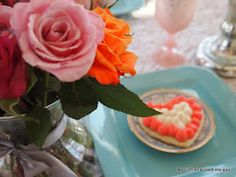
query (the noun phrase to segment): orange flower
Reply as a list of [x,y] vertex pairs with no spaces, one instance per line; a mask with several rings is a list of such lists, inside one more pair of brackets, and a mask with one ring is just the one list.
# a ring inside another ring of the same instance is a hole
[[97,48],[95,60],[91,68],[88,73],[89,76],[96,78],[99,83],[104,84],[118,84],[120,80],[119,79],[120,76],[127,74],[135,75],[136,71],[135,70],[135,65],[137,58],[137,56],[127,50],[128,44],[131,44],[132,37],[130,34],[130,29],[128,23],[121,19],[115,18],[108,9],[104,9],[97,7],[94,11],[102,17],[105,23],[105,36],[101,44],[99,44]]

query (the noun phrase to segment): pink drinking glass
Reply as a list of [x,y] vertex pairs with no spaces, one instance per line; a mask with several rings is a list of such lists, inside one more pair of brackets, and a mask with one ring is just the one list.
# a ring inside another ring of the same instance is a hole
[[187,63],[187,58],[183,55],[181,51],[177,49],[177,45],[175,39],[175,34],[180,31],[184,29],[188,26],[192,19],[194,15],[196,8],[197,4],[197,0],[156,0],[156,18],[159,24],[167,33],[167,38],[164,44],[158,51],[155,55],[155,61],[159,68],[168,68],[173,67]]

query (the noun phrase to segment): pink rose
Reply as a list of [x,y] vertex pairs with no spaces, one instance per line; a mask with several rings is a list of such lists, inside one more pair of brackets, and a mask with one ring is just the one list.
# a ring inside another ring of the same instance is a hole
[[28,3],[18,3],[14,6],[13,15],[11,23],[19,42],[19,45],[22,51],[24,60],[31,65],[46,71],[56,76],[60,81],[71,82],[78,80],[86,74],[90,68],[94,60],[97,46],[102,40],[104,35],[104,22],[99,16],[92,12],[85,9],[73,0],[32,0]]
[[11,16],[12,10],[12,8],[7,6],[1,6],[0,4],[0,72],[1,70],[0,79],[0,99],[8,99],[17,98],[21,96],[25,93],[27,86],[27,71],[26,64],[23,59],[22,59],[20,50],[18,46],[17,47],[17,42],[15,36],[12,34],[9,21]]

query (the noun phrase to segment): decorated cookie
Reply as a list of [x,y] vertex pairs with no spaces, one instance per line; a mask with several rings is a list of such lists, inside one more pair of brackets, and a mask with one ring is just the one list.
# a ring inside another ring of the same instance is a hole
[[204,120],[204,115],[202,106],[198,102],[193,99],[182,96],[178,96],[168,102],[164,104],[156,104],[149,103],[149,106],[157,110],[163,114],[151,117],[141,118],[140,117],[139,121],[144,131],[151,136],[166,143],[174,145],[181,147],[188,147],[192,145],[198,136],[203,124]]

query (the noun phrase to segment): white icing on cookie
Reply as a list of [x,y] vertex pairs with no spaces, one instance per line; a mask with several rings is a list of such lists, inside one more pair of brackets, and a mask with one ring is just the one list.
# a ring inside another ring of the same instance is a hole
[[156,109],[163,114],[156,116],[156,118],[160,120],[162,122],[168,124],[173,124],[179,128],[181,129],[185,128],[187,124],[191,121],[191,118],[193,111],[189,105],[188,103],[183,101],[178,104],[175,104],[173,108],[170,110],[169,110],[165,108],[161,109]]

